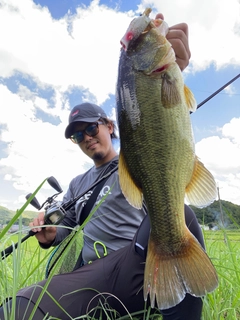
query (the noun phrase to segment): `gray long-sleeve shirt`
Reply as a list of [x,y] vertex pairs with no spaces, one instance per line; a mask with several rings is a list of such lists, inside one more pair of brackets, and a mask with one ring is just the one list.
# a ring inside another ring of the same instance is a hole
[[[96,204],[100,202],[103,197],[110,191],[110,192],[84,228],[84,242],[82,254],[85,263],[98,259],[94,250],[94,241],[100,241],[105,245],[108,253],[109,253],[125,246],[132,240],[145,214],[144,210],[138,210],[132,207],[127,201],[121,191],[118,176],[118,172],[116,171],[106,180],[97,198]],[[76,197],[80,194],[102,176],[109,165],[108,163],[96,168],[95,166],[85,173],[74,178],[71,182],[68,190],[64,197],[63,202],[68,201]],[[77,225],[82,209],[92,192],[92,189],[80,199],[78,201],[68,212],[61,224],[65,226],[73,227]],[[67,235],[70,231],[65,228],[58,228],[56,237],[53,245],[59,244]],[[97,247],[99,255],[103,257],[103,247],[98,245]],[[113,159],[114,161],[117,157]]]

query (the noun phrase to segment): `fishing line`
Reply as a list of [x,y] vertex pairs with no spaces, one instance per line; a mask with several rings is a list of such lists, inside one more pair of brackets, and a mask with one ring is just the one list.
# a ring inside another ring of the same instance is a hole
[[197,109],[199,108],[208,101],[216,95],[230,84],[240,77],[240,74],[237,75],[237,76],[232,79],[224,85],[221,87],[207,98],[203,101],[197,105]]

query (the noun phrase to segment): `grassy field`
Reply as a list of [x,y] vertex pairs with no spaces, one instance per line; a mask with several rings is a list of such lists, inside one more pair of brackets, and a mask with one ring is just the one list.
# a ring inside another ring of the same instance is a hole
[[203,318],[205,320],[212,319],[216,320],[229,319],[229,320],[240,319],[240,267],[239,263],[240,247],[240,231],[229,231],[224,230],[215,232],[206,231],[204,232],[207,252],[216,268],[219,276],[219,286],[212,294],[208,295],[204,301]]
[[[236,231],[230,231],[223,230],[219,231],[204,231],[204,235],[206,244],[206,250],[217,270],[219,278],[219,287],[212,293],[207,295],[204,300],[204,305],[202,317],[203,320],[218,320],[227,319],[229,320],[240,319],[240,267],[239,263],[240,249],[240,230]],[[52,249],[46,251],[39,248],[35,238],[31,237],[27,241],[20,245],[19,250],[14,250],[13,254],[0,262],[0,302],[8,296],[14,296],[18,289],[38,281],[45,278],[45,270],[46,264]],[[1,251],[12,243],[18,242],[22,235],[16,235],[12,236],[7,235],[1,240],[0,249]],[[132,319],[137,319],[133,315]],[[131,319],[130,315],[127,319]],[[146,315],[146,319],[150,319]]]

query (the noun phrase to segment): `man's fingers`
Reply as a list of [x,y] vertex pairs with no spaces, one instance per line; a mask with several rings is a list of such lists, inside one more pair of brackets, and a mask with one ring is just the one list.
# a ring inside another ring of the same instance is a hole
[[184,35],[185,33],[185,35],[188,39],[188,25],[185,23],[181,23],[177,24],[173,26],[172,26],[168,29],[173,30],[171,29],[175,30],[179,30],[183,32]]
[[31,228],[33,232],[39,232],[43,229],[40,226],[44,225],[44,212],[40,212],[38,215],[38,217],[34,218],[32,222],[29,223],[29,225]]
[[178,64],[181,70],[182,70],[187,67],[188,63],[189,65],[189,60],[191,56],[191,53],[189,48],[188,37],[188,28],[187,24],[183,23],[175,25],[169,28],[169,31],[166,37],[167,37],[168,41],[171,43],[176,55],[176,61]]
[[168,41],[172,42],[171,43],[173,48],[174,48],[176,57],[176,61],[178,64],[181,70],[183,70],[188,66],[190,57],[191,56],[190,52],[188,52],[182,42],[178,39],[172,39]]
[[167,38],[168,40],[173,39],[178,39],[181,41],[185,48],[189,56],[191,55],[189,47],[188,34],[188,28],[187,24],[183,23],[176,25],[169,28],[169,33],[168,31]]
[[155,19],[159,19],[164,20],[164,17],[162,13],[159,13],[157,14]]

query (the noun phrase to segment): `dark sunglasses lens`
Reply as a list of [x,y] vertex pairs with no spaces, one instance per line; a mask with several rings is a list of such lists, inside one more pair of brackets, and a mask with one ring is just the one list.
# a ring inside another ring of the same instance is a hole
[[82,142],[84,138],[84,133],[85,133],[89,136],[93,136],[97,135],[99,131],[98,128],[98,123],[94,123],[86,127],[84,131],[79,131],[73,134],[71,138],[71,139],[74,143],[78,144]]
[[79,132],[77,132],[72,136],[72,140],[76,143],[79,143],[83,141],[83,134],[80,130]]
[[97,135],[98,131],[98,125],[96,124],[92,124],[88,126],[85,130],[86,134],[90,136],[94,136]]

